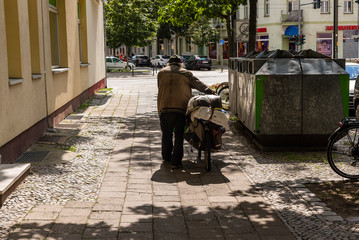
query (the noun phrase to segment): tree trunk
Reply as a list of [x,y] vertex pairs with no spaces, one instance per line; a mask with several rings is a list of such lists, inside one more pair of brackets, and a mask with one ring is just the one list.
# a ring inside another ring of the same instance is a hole
[[129,64],[130,56],[129,58],[130,52],[130,47],[128,46],[126,46],[127,58],[127,68],[129,68]]
[[256,50],[256,27],[257,19],[256,21],[257,15],[257,0],[250,0],[250,7],[249,26],[249,34],[248,47],[248,51],[251,52],[254,50]]
[[229,57],[233,57],[233,34],[232,27],[231,14],[228,12],[227,11],[226,25],[228,40],[228,55]]
[[178,46],[178,41],[179,39],[178,32],[175,37],[175,54],[179,55],[178,54],[178,49],[179,51]]
[[236,12],[234,12],[231,17],[232,29],[233,29],[232,34],[233,45],[231,46],[233,46],[232,53],[232,57],[237,57],[238,53],[237,52],[237,48],[236,31],[236,25],[235,27],[236,21]]
[[177,45],[178,42],[179,30],[178,26],[176,26],[175,39],[175,48],[174,49],[175,53],[173,54],[177,54],[178,52],[178,43]]
[[160,53],[160,49],[159,38],[160,37],[156,36],[156,54],[159,55]]

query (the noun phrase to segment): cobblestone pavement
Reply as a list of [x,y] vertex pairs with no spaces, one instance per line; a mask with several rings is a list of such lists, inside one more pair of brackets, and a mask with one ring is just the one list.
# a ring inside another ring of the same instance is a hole
[[338,179],[323,161],[323,153],[271,153],[259,152],[245,136],[235,123],[231,123],[231,130],[224,134],[224,150],[213,154],[214,166],[212,172],[206,172],[202,162],[196,163],[192,150],[187,144],[184,160],[184,169],[172,171],[161,163],[160,148],[160,132],[153,90],[140,90],[126,86],[97,94],[73,115],[64,120],[57,129],[59,133],[70,136],[65,147],[36,143],[32,149],[51,149],[55,151],[71,152],[75,154],[72,160],[55,164],[32,164],[31,174],[6,201],[0,211],[0,239],[287,239],[359,239],[358,219],[344,219],[332,212],[303,185],[304,183]]
[[335,174],[324,160],[326,159],[326,152],[259,152],[248,138],[244,137],[243,131],[240,127],[232,125],[232,131],[225,136],[225,148],[236,161],[237,165],[242,169],[267,201],[267,203],[273,207],[285,221],[289,225],[294,229],[295,233],[303,239],[359,239],[359,218],[355,217],[344,219],[332,211],[312,193],[306,188],[304,184],[334,180],[344,180]]

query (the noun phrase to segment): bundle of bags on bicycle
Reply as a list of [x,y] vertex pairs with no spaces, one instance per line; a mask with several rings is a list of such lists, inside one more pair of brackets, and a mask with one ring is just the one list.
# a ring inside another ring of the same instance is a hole
[[228,123],[229,119],[229,115],[222,107],[222,101],[220,96],[214,95],[199,95],[191,98],[188,103],[186,115],[187,115],[189,121],[187,122],[184,137],[190,145],[199,150],[204,150],[204,145],[205,127],[207,124],[207,129],[209,128],[211,140],[210,139],[211,144],[210,148],[213,150],[217,150],[221,148],[222,144],[222,134],[229,128]]

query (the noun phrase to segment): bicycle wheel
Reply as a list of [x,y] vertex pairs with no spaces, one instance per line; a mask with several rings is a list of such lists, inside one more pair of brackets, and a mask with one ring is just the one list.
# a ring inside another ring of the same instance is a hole
[[336,173],[345,178],[354,179],[359,179],[359,126],[348,126],[350,127],[341,130],[329,141],[327,149],[327,153],[328,161],[331,167]]
[[211,169],[211,138],[209,125],[205,127],[204,138],[204,155],[205,167],[207,171],[210,171]]
[[222,107],[227,110],[229,109],[229,87],[227,86],[223,87],[218,91],[218,94],[221,98],[222,103]]

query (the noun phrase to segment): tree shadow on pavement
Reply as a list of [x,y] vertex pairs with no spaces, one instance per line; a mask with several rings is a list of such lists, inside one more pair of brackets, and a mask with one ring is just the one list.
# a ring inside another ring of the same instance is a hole
[[[224,206],[198,206],[185,206],[181,207],[164,202],[158,204],[137,206],[130,209],[130,213],[139,216],[148,216],[153,215],[152,219],[148,218],[143,218],[131,223],[125,227],[120,227],[120,231],[124,233],[130,233],[143,228],[145,221],[149,224],[153,224],[153,239],[246,239],[243,237],[252,237],[249,239],[260,239],[259,235],[255,227],[249,222],[240,205]],[[152,207],[152,211],[148,210]]]
[[[78,223],[74,221],[70,223],[65,223],[57,222],[53,220],[42,221],[32,220],[24,220],[15,226],[8,236],[8,240],[23,239],[37,239],[60,240],[85,239],[117,239],[118,233],[118,225],[109,224],[109,220],[91,220],[87,223],[82,220],[83,223]],[[119,224],[119,219],[111,222],[118,222]]]
[[225,149],[230,153],[237,164],[240,167],[256,181],[262,181],[260,176],[257,175],[263,173],[262,179],[274,179],[274,177],[286,180],[293,179],[291,180],[307,177],[307,181],[313,181],[314,178],[318,178],[322,180],[340,180],[339,176],[334,174],[328,163],[326,153],[325,151],[288,151],[284,149],[281,151],[262,151],[257,148],[249,137],[241,131],[236,130],[234,126],[236,123],[231,122],[231,131],[223,135],[223,141]]
[[[178,204],[169,202],[160,202],[156,203],[152,206],[153,212],[150,211],[152,205],[143,205],[130,207],[130,214],[150,216],[149,215],[153,214],[154,236],[162,236],[158,239],[167,239],[163,236],[171,236],[182,233],[176,239],[185,239],[198,237],[203,239],[295,239],[291,235],[286,226],[290,226],[291,230],[296,232],[302,239],[319,239],[324,238],[331,239],[335,236],[345,238],[352,238],[359,237],[359,232],[356,228],[356,222],[351,223],[346,221],[334,221],[326,218],[326,214],[322,215],[322,210],[327,210],[327,208],[322,206],[320,202],[307,202],[305,192],[297,193],[283,185],[292,184],[291,182],[285,183],[278,181],[271,181],[264,184],[268,187],[264,190],[267,195],[277,195],[273,200],[276,204],[270,202],[266,202],[260,195],[256,186],[253,186],[246,190],[239,190],[233,191],[230,195],[236,197],[239,203],[219,202],[212,202],[208,205],[183,204],[181,209]],[[142,220],[130,224],[127,228],[122,228],[122,231],[133,231]],[[182,235],[187,228],[187,235]],[[283,225],[283,218],[285,222]],[[163,233],[156,233],[158,231]]]
[[[336,236],[346,239],[359,237],[356,224],[344,221],[333,221],[325,220],[321,214],[320,204],[312,205],[305,200],[307,194],[303,187],[298,186],[302,191],[294,191],[296,187],[292,181],[285,182],[281,181],[269,181],[257,186],[253,185],[246,189],[230,191],[229,196],[236,198],[237,202],[226,202],[223,195],[223,200],[212,201],[207,204],[198,204],[189,202],[179,202],[154,201],[154,204],[144,204],[138,201],[125,203],[121,218],[112,219],[109,213],[109,219],[97,219],[90,215],[88,222],[64,223],[51,220],[39,221],[29,219],[20,223],[10,235],[10,239],[29,239],[33,238],[60,239],[84,239],[88,238],[129,239],[238,239],[296,239],[284,224],[288,224],[302,239],[318,239],[323,238],[332,239]],[[191,186],[200,185],[211,187],[215,184],[224,183],[226,179],[217,171],[206,173],[201,169],[194,169],[173,172],[162,165],[158,173],[152,176],[152,181],[164,183],[186,183]],[[275,195],[270,202],[266,202],[260,195],[259,188],[267,195]],[[193,199],[199,197],[193,193]],[[284,218],[286,223],[282,224]]]
[[[167,202],[160,202],[156,204],[139,204],[136,206],[130,206],[122,214],[120,218],[116,218],[109,220],[91,220],[90,214],[88,222],[78,223],[63,223],[52,220],[45,221],[29,220],[24,221],[18,224],[10,234],[8,239],[86,239],[162,239],[160,240],[177,239],[181,240],[188,239],[263,239],[263,235],[274,239],[295,239],[288,229],[284,226],[279,218],[269,208],[263,209],[263,203],[259,202],[254,203],[246,202],[223,206],[219,203],[215,203],[210,206],[185,206],[181,207]],[[244,212],[242,204],[246,206],[249,210]]]

